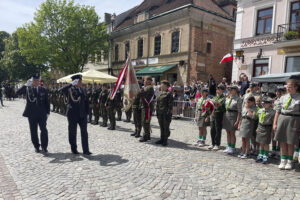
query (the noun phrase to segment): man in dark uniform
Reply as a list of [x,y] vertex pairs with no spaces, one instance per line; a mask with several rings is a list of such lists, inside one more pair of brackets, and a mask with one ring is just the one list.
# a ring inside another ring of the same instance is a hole
[[144,83],[144,87],[141,91],[141,99],[142,119],[142,125],[144,129],[143,137],[140,140],[140,142],[145,142],[149,140],[150,140],[150,131],[151,127],[150,126],[151,118],[154,108],[154,103],[153,105],[154,99],[154,90],[151,84],[152,82],[152,77],[148,76],[150,77],[146,77]]
[[168,138],[170,135],[170,128],[169,128],[172,118],[173,99],[173,95],[167,90],[170,86],[170,85],[168,81],[161,81],[161,88],[160,86],[161,92],[158,94],[156,108],[157,116],[160,128],[161,136],[160,140],[155,143],[158,144],[162,144],[163,146],[167,146],[167,142]]
[[76,143],[77,135],[77,123],[80,127],[81,133],[81,140],[82,144],[83,154],[90,155],[91,153],[89,150],[88,140],[87,123],[87,119],[89,112],[89,103],[87,94],[85,89],[82,88],[82,75],[75,75],[71,77],[73,82],[64,86],[64,87],[60,89],[68,98],[67,114],[68,124],[69,138],[69,142],[71,146],[71,150],[73,154],[80,154],[77,150],[77,141]]
[[93,111],[94,117],[94,122],[91,124],[98,125],[99,121],[100,110],[99,99],[99,98],[101,91],[100,84],[99,86],[96,82],[94,85],[92,96],[91,98],[92,98]]
[[115,96],[116,102],[117,117],[118,115],[117,120],[117,121],[121,121],[122,115],[123,98],[123,91],[120,89],[118,89]]
[[30,129],[32,142],[37,153],[40,152],[40,147],[38,135],[38,126],[40,127],[41,133],[41,145],[43,153],[47,153],[48,141],[48,132],[46,126],[47,119],[50,113],[50,104],[48,100],[48,92],[46,89],[39,86],[39,78],[40,78],[39,74],[34,74],[31,79],[27,81],[27,83],[16,92],[16,95],[26,95],[26,99],[27,101],[25,109],[23,116],[28,118]]
[[112,99],[111,100],[112,90],[110,87],[109,91],[109,95],[108,97],[105,106],[106,104],[107,113],[110,123],[110,125],[108,129],[109,130],[115,130],[116,122],[115,116],[116,112],[116,108],[117,104],[116,102],[116,98]]
[[93,91],[92,86],[90,83],[88,83],[87,94],[88,99],[89,103],[89,111],[88,115],[89,115],[88,119],[88,123],[91,123],[92,121],[92,95]]
[[103,84],[102,88],[102,92],[100,94],[99,101],[100,103],[101,115],[103,119],[103,123],[99,126],[106,127],[107,127],[107,125],[108,117],[106,107],[105,105],[109,94],[107,84]]

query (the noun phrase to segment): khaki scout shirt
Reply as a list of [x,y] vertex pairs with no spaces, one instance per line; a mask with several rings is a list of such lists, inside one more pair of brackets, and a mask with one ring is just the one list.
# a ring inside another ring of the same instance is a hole
[[[299,115],[300,117],[300,94],[298,93],[293,95],[287,94],[282,96],[280,99],[276,108],[276,111],[283,114]],[[288,104],[288,102],[291,95],[292,98]]]

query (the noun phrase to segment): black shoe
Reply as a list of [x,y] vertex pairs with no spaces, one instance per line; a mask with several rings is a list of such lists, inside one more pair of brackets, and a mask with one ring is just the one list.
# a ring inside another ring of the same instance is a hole
[[116,121],[121,121],[121,118],[117,118],[119,119],[116,119]]
[[141,137],[139,133],[134,136],[137,138]]
[[76,150],[72,150],[72,153],[74,154],[78,154],[80,153]]
[[87,152],[83,152],[84,155],[91,155],[92,153],[88,151]]
[[132,136],[136,136],[137,133],[135,132],[130,135]]
[[163,141],[161,140],[159,140],[154,143],[156,144],[163,144]]
[[48,150],[46,148],[42,148],[42,153],[48,153]]
[[163,141],[165,142],[162,142],[162,146],[167,146],[168,145],[167,141]]
[[98,122],[94,122],[94,125],[98,125],[100,123]]
[[141,138],[139,141],[141,142],[145,142],[149,140],[145,138]]
[[38,153],[40,153],[40,149],[39,148],[35,148],[35,152]]
[[107,127],[107,124],[102,124],[102,127]]

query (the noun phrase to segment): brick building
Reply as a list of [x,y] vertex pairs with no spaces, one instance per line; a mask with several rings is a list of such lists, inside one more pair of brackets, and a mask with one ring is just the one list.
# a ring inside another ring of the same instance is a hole
[[234,37],[235,25],[235,4],[229,0],[225,1],[209,0],[145,0],[141,4],[118,16],[114,16],[106,14],[106,21],[111,32],[111,46],[112,70],[115,76],[120,72],[129,53],[138,76],[152,75],[158,81],[163,79],[167,79],[171,82],[177,81],[181,83],[186,83],[191,80],[199,80],[206,81],[209,74],[213,74],[217,81],[221,81],[221,78],[225,76],[230,80],[231,76],[232,63],[224,64],[220,65],[219,62],[225,54],[232,52],[232,46]]

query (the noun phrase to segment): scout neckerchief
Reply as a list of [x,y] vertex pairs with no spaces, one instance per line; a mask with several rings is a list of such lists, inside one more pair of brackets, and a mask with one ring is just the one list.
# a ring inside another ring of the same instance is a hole
[[292,98],[291,94],[290,96],[289,94],[289,98],[285,105],[284,109],[285,109],[286,111],[289,106],[291,102]]
[[146,101],[146,98],[142,98],[142,101],[147,105],[146,114],[146,121],[150,120],[151,116],[152,112],[151,114],[150,108],[150,104],[153,102],[154,98],[154,94],[148,103],[147,99]]
[[259,119],[260,124],[261,123],[264,123],[266,113],[266,109],[265,108],[262,114]]
[[204,100],[204,97],[201,97],[200,102],[198,108],[198,110],[201,110],[202,109],[202,105]]
[[227,111],[232,101],[232,97],[230,97],[230,99],[226,106],[226,111]]
[[258,106],[257,106],[256,119],[260,118],[259,117],[258,112],[261,108]]

